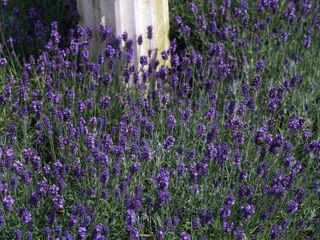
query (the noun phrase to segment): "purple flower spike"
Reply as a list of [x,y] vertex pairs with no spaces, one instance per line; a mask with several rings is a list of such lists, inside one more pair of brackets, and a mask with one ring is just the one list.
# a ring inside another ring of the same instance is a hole
[[293,214],[297,212],[298,210],[298,203],[294,200],[290,200],[287,205],[286,211],[291,214]]
[[23,209],[19,209],[19,216],[21,220],[24,224],[27,224],[31,222],[32,220],[32,214],[25,208],[21,208]]
[[184,232],[183,231],[180,235],[180,240],[192,240],[192,238],[188,233]]
[[7,66],[8,62],[6,58],[0,58],[0,67],[3,68]]
[[147,27],[147,38],[151,40],[153,36],[153,28],[151,25]]
[[241,206],[241,210],[243,214],[245,219],[249,219],[255,212],[255,209],[253,205],[249,204],[244,204],[246,205]]

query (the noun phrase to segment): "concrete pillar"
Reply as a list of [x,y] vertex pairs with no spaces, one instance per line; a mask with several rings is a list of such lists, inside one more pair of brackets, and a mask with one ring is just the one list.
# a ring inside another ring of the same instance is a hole
[[[98,25],[101,24],[110,26],[117,34],[121,34],[126,31],[129,37],[134,40],[137,60],[142,55],[147,55],[149,47],[150,48],[158,52],[157,59],[161,59],[160,55],[161,51],[169,49],[169,13],[168,0],[77,0],[82,25],[87,26],[93,26],[96,36],[98,32]],[[151,40],[147,39],[147,26],[153,26],[153,37]],[[142,46],[138,46],[137,39],[139,35],[143,35],[143,42]],[[95,45],[96,52],[100,51],[102,46],[96,41],[92,43]]]

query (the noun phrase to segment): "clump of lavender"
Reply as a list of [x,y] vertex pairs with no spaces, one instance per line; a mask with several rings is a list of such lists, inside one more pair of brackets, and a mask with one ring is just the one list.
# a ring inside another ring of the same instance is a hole
[[169,203],[170,197],[168,190],[169,185],[170,181],[170,175],[168,171],[166,169],[162,168],[159,172],[157,176],[156,183],[157,181],[157,196],[158,202],[160,205],[164,205]]
[[[153,50],[140,57],[135,56],[134,45],[127,32],[117,36],[108,26],[100,26],[99,36],[93,33],[92,28],[75,27],[69,32],[67,44],[59,21],[45,26],[38,20],[42,12],[35,8],[28,10],[28,18],[37,28],[37,39],[43,41],[43,49],[34,56],[26,57],[16,69],[17,53],[7,48],[19,43],[18,39],[7,39],[5,46],[1,44],[0,57],[0,103],[1,107],[0,130],[0,200],[3,207],[0,212],[0,238],[93,239],[154,239],[238,239],[317,238],[318,215],[314,214],[319,207],[317,200],[320,183],[318,177],[320,153],[318,132],[317,101],[319,86],[316,81],[318,74],[316,55],[319,44],[316,40],[320,29],[317,4],[306,1],[290,1],[282,3],[275,1],[209,1],[205,3],[196,0],[187,4],[171,0],[172,12],[179,6],[185,10],[174,16],[173,31],[177,39],[172,41],[169,49],[158,49],[158,55],[167,65],[152,58]],[[92,57],[91,44],[95,37],[100,37],[105,47],[96,59]],[[153,37],[153,25],[144,30],[148,37],[137,36],[138,45],[147,44]],[[13,10],[13,1],[5,4],[5,11]]]

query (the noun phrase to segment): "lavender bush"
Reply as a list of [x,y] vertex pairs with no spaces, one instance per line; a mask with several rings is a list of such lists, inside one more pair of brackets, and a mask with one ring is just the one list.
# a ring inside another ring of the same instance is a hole
[[[90,58],[91,29],[77,26],[70,31],[68,47],[62,48],[58,22],[53,22],[50,27],[50,38],[37,58],[31,56],[22,63],[4,45],[0,54],[0,102],[1,106],[0,165],[0,235],[1,239],[203,239],[318,239],[320,232],[319,170],[320,150],[319,126],[320,122],[319,59],[319,39],[320,21],[318,3],[314,1],[204,1],[200,4],[192,3],[180,3],[184,16],[176,16],[177,40],[172,39],[170,49],[161,52],[162,59],[171,63],[164,66],[146,56],[142,56],[138,67],[134,65],[133,41],[124,34],[118,37],[107,27],[100,27],[100,38],[105,44],[105,51],[95,59]],[[149,37],[152,38],[152,28],[148,28]]]

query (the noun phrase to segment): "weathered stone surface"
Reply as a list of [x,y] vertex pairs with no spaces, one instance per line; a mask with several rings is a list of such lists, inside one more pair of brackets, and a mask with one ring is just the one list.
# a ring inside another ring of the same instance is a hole
[[[117,34],[121,34],[126,31],[130,38],[134,39],[137,59],[142,55],[147,55],[148,49],[150,48],[158,51],[158,57],[162,50],[167,50],[169,47],[169,40],[168,36],[169,30],[169,17],[168,0],[78,0],[78,7],[81,18],[81,25],[94,27],[95,34],[98,34],[98,25],[101,24],[110,26]],[[153,25],[153,39],[147,39],[147,28],[149,25]],[[93,43],[94,47],[94,52],[96,53],[102,50],[102,47],[97,40]],[[144,40],[142,46],[138,46],[136,39],[141,34]]]

